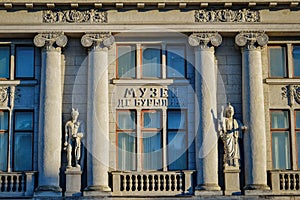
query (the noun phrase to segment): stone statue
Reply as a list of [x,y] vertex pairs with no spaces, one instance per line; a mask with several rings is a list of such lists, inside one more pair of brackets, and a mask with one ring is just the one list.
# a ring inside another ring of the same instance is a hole
[[222,111],[221,115],[219,133],[222,140],[224,144],[224,155],[223,159],[224,163],[224,167],[231,166],[235,167],[239,167],[240,152],[239,148],[238,139],[242,135],[242,131],[246,129],[246,127],[242,125],[239,121],[233,118],[234,114],[234,108],[229,103],[227,107],[225,109],[225,115],[224,112],[224,107],[222,107]]
[[79,162],[81,155],[81,138],[83,137],[83,133],[78,133],[79,125],[80,127],[80,122],[77,121],[79,114],[78,109],[76,109],[72,108],[71,117],[72,115],[72,120],[68,121],[65,126],[65,137],[64,148],[67,152],[67,159],[68,165],[67,163],[67,168],[71,168],[74,162],[76,167],[80,167]]

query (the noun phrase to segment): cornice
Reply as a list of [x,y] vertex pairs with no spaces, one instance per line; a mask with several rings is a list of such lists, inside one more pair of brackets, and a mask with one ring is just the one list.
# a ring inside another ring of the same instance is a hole
[[39,7],[50,9],[63,7],[66,8],[71,8],[75,9],[80,7],[116,9],[122,9],[126,8],[131,9],[166,9],[170,8],[175,9],[198,9],[217,6],[220,8],[241,7],[261,7],[272,8],[289,7],[291,8],[300,7],[299,0],[207,0],[203,1],[195,0],[135,0],[123,0],[119,1],[111,0],[103,0],[99,1],[91,0],[68,0],[64,1],[58,0],[49,1],[45,0],[37,0],[28,2],[24,0],[5,0],[0,3],[0,8],[9,9],[30,9],[41,8]]

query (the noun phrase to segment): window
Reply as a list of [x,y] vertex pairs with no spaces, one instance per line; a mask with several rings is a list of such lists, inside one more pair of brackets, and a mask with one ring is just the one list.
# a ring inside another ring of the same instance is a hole
[[181,110],[168,110],[168,121],[167,125],[168,129],[168,166],[169,170],[180,170],[187,169],[187,153],[186,149],[187,145],[186,126],[186,112]]
[[18,78],[33,78],[34,76],[34,47],[26,46],[17,46],[16,49],[16,64],[15,77]]
[[149,79],[158,78],[186,78],[186,67],[185,50],[185,46],[183,45],[172,44],[168,45],[154,44],[118,44],[117,47],[117,78],[138,78],[136,79],[144,78],[151,78]]
[[33,162],[32,156],[33,154],[32,149],[33,143],[32,145],[33,139],[33,112],[29,111],[17,111],[15,112],[14,129],[14,151],[13,155],[14,155],[13,161],[14,171],[25,171],[32,170],[32,160]]
[[285,77],[287,76],[286,55],[286,48],[282,46],[270,46],[269,49],[269,57],[270,75],[272,77]]
[[10,72],[10,66],[9,68],[10,64],[10,47],[6,46],[0,46],[0,79],[5,79],[9,78]]
[[[163,131],[163,115],[162,110],[143,110],[139,111],[131,110],[117,110],[117,165],[119,170],[136,170],[139,168],[143,170],[162,170],[164,165],[163,160],[163,151],[166,150],[168,158],[169,170],[180,170],[187,169],[187,149],[186,126],[186,115],[185,111],[177,110],[174,109],[167,112],[168,123],[164,124],[169,128],[165,134]],[[165,148],[163,142],[163,135],[166,134],[168,144]]]
[[[0,171],[8,171],[8,165],[12,160],[13,166],[13,171],[29,171],[33,169],[33,111],[14,111],[14,120],[9,120],[10,116],[8,111],[0,111],[0,143],[1,147],[0,156]],[[12,138],[13,142],[13,148],[12,157],[8,157],[8,146],[10,145],[7,138]],[[9,125],[10,121],[13,121],[14,127],[11,134],[9,130]]]
[[8,112],[6,111],[0,111],[0,144],[1,148],[0,155],[0,170],[3,171],[7,171],[7,165],[8,147],[8,122],[9,124],[8,117]]
[[136,77],[136,69],[135,71],[136,63],[136,55],[135,46],[133,45],[119,45],[117,49],[118,58],[117,63],[118,77],[127,78],[132,78]]
[[294,46],[293,49],[292,53],[293,57],[293,62],[294,76],[299,77],[300,77],[300,46]]
[[[0,46],[0,79],[11,79],[9,80],[18,79],[30,79],[34,78],[34,58],[35,56],[34,47],[30,46],[16,46],[15,44],[11,44],[11,46]],[[14,58],[16,62],[11,62],[9,61]],[[11,74],[14,74],[14,77],[11,77]]]
[[185,50],[184,46],[174,45],[168,45],[167,48],[167,77],[170,78],[183,78],[185,77],[186,65],[185,54]]
[[298,163],[297,166],[299,171],[300,167],[300,111],[295,111],[296,122],[295,124],[296,128],[295,132],[296,130],[296,142],[297,158]]
[[291,167],[290,152],[290,133],[289,116],[288,111],[272,111],[271,114],[271,122],[272,144],[272,154],[273,168],[276,169],[290,169]]
[[269,68],[270,70],[269,75],[270,77],[279,78],[295,78],[293,77],[299,78],[300,76],[300,45],[288,44],[284,44],[286,45],[270,46],[268,47],[269,57]]

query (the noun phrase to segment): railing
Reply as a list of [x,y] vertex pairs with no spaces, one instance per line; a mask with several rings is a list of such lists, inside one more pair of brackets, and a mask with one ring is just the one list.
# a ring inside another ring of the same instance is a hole
[[0,172],[0,197],[20,197],[33,196],[34,188],[34,172]]
[[299,194],[300,190],[300,171],[283,171],[278,170],[274,171],[270,171],[271,188],[273,193],[278,194],[285,194],[283,195],[291,194],[291,195],[295,194]]
[[163,196],[186,195],[192,195],[193,191],[192,177],[193,171],[171,171],[139,172],[121,172],[117,171],[115,172],[111,172],[112,177],[112,181],[113,195],[117,196],[121,195],[134,196],[145,196],[143,195],[152,196]]

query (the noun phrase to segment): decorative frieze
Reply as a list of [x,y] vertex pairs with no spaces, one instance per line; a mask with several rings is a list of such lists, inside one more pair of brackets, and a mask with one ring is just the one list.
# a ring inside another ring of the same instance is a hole
[[282,93],[282,98],[287,98],[288,100],[288,104],[291,106],[289,107],[294,107],[296,101],[299,105],[300,103],[300,85],[288,85],[286,86],[281,88],[282,92],[281,95]]
[[0,87],[0,105],[2,106],[7,105],[9,97],[10,91],[9,87],[5,86],[1,86],[3,87]]
[[19,89],[15,88],[15,86],[0,86],[0,106],[3,107],[9,107],[7,106],[13,107],[15,99],[16,100],[18,101],[21,96],[20,91]]
[[196,47],[194,46],[199,46],[202,48],[206,48],[215,47],[219,46],[222,42],[222,36],[218,33],[194,33],[190,35],[188,39],[190,45]]
[[69,10],[57,11],[47,10],[43,12],[43,23],[107,23],[107,12],[101,12],[97,10],[92,9],[90,10],[83,10],[85,11],[80,10],[76,10],[72,9],[74,10]]
[[35,36],[34,38],[34,42],[35,46],[40,47],[41,47],[45,46],[47,50],[54,49],[55,49],[54,44],[55,44],[59,47],[65,47],[67,43],[68,39],[67,38],[63,33],[51,32],[49,33],[41,33]]
[[195,22],[242,22],[240,23],[249,22],[251,23],[256,22],[260,22],[260,15],[259,11],[255,11],[247,9],[237,10],[224,9],[220,9],[218,10],[196,10],[194,15],[195,19]]
[[92,46],[96,48],[98,47],[102,48],[105,47],[109,47],[113,44],[115,40],[111,33],[107,32],[102,32],[98,33],[86,33],[86,34],[82,36],[81,40],[81,44],[85,47],[90,47]]
[[235,42],[238,46],[243,47],[245,47],[250,50],[256,49],[264,46],[267,44],[269,39],[267,35],[263,32],[242,32],[235,36]]

